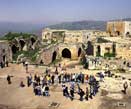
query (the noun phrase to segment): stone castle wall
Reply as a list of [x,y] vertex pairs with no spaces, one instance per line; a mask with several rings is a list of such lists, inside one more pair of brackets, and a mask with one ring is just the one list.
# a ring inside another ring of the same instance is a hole
[[6,41],[0,41],[0,62],[7,62],[5,61],[11,62],[12,60],[12,54],[11,47],[10,47],[8,42]]

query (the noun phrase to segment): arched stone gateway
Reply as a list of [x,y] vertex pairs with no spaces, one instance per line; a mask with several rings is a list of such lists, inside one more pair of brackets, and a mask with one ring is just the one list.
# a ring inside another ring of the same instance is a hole
[[52,57],[52,61],[53,63],[56,59],[57,53],[58,52],[54,51]]
[[36,40],[33,38],[31,38],[31,44],[33,45],[34,44]]
[[11,48],[12,50],[13,55],[14,54],[20,49],[15,45],[14,44]]
[[97,56],[101,56],[101,48],[99,44],[97,47]]
[[79,48],[78,51],[78,57],[80,57],[81,53],[81,48]]
[[92,41],[88,41],[87,45],[88,45],[87,49],[86,50],[87,55],[95,55],[93,54],[94,52],[94,48],[91,42]]
[[23,50],[23,48],[25,45],[25,41],[24,40],[20,40],[19,42],[21,47],[21,50]]
[[62,57],[67,58],[71,58],[71,53],[69,49],[66,48],[62,50]]
[[120,34],[120,31],[116,31],[116,33],[119,37]]

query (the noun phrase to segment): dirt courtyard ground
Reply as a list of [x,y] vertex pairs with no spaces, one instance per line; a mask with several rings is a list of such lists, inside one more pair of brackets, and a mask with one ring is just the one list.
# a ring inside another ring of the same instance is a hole
[[[61,84],[52,86],[50,88],[50,95],[49,97],[37,96],[34,95],[32,87],[28,87],[20,88],[19,85],[21,81],[24,81],[25,85],[26,83],[26,78],[28,74],[25,73],[25,68],[21,65],[23,64],[10,64],[8,68],[0,69],[0,109],[131,109],[131,103],[130,105],[131,99],[131,87],[128,88],[128,92],[127,95],[125,95],[121,92],[122,88],[122,80],[114,78],[110,78],[106,77],[104,80],[104,82],[100,83],[100,87],[99,91],[95,97],[92,98],[94,99],[90,99],[87,101],[85,100],[81,102],[80,100],[79,102],[79,97],[76,93],[75,96],[75,100],[72,101],[68,98],[63,97],[62,92]],[[29,72],[33,73],[36,72],[40,73],[44,73],[46,67],[37,67],[32,65],[30,66],[29,67]],[[79,69],[75,68],[71,68],[73,69],[67,69],[66,73],[67,72],[72,72],[76,73],[81,71],[81,72],[90,74],[90,73],[94,74],[99,71],[94,71],[84,70],[80,68]],[[12,84],[10,85],[7,84],[6,78],[8,74],[12,75]],[[58,107],[50,107],[49,105],[54,102],[58,104]],[[86,84],[81,85],[81,86],[84,90],[85,91]],[[128,74],[128,78],[130,77],[131,79],[131,74]],[[51,68],[53,72],[54,70],[55,72],[55,68]]]

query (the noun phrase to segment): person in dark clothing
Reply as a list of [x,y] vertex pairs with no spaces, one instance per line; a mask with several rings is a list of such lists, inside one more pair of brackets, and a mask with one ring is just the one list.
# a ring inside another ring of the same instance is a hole
[[78,100],[83,101],[83,97],[85,94],[85,93],[81,88],[78,94],[80,95],[80,99]]
[[37,82],[33,82],[33,89],[35,90],[33,90],[36,96],[38,93],[36,86],[37,87],[38,86]]
[[84,75],[84,74],[81,75],[81,79],[82,85],[84,82],[84,78],[85,80]]
[[49,86],[46,85],[45,88],[45,96],[49,96]]
[[61,75],[58,76],[59,81],[59,85],[61,82]]
[[124,94],[126,94],[126,91],[128,87],[128,85],[127,81],[125,82],[124,82],[123,86],[124,90]]
[[89,96],[89,91],[87,86],[86,89],[85,99],[88,100]]
[[126,65],[126,61],[125,62],[124,60],[123,65]]
[[42,95],[41,91],[42,93],[41,88],[39,84],[37,87],[38,96],[41,96]]
[[69,97],[68,87],[65,87],[63,90],[63,96]]
[[71,87],[70,90],[70,99],[73,100],[74,98],[74,88]]
[[100,77],[100,81],[103,82],[104,76],[102,73],[103,72],[100,72],[99,77]]
[[29,87],[30,86],[32,82],[32,78],[28,76],[27,77],[27,86]]
[[2,69],[4,66],[2,61],[0,64]]
[[53,75],[52,74],[51,79],[52,84],[54,84],[54,80],[55,76]]
[[35,95],[38,95],[37,85],[36,87],[35,85],[34,90]]
[[5,66],[5,62],[3,62],[3,69]]
[[43,60],[41,60],[40,63],[40,65],[43,65]]
[[95,78],[94,78],[92,83],[93,91],[93,96],[95,96],[97,91],[97,83]]
[[48,74],[48,69],[47,67],[45,73]]
[[8,84],[11,84],[11,76],[9,74],[7,77]]
[[28,73],[28,62],[25,62],[26,73]]
[[56,66],[55,74],[58,74],[58,68]]
[[34,81],[37,81],[37,75],[35,73],[34,77]]
[[111,77],[111,71],[109,70],[105,73],[107,73],[108,77]]
[[93,90],[93,86],[94,76],[90,75],[89,80],[90,90],[90,94],[89,96],[92,100]]
[[8,67],[8,61],[6,61],[6,67]]
[[40,85],[40,76],[38,76],[36,82],[37,80],[38,85]]
[[20,87],[22,87],[22,88],[26,86],[24,85],[23,81],[20,82]]

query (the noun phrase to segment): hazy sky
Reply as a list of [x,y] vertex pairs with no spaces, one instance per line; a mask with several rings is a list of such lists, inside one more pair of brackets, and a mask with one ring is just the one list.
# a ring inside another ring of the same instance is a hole
[[89,20],[105,20],[121,18],[131,17],[131,0],[0,0],[0,21],[4,21],[23,22],[33,22],[37,23],[46,22],[50,23],[66,21],[70,21]]

